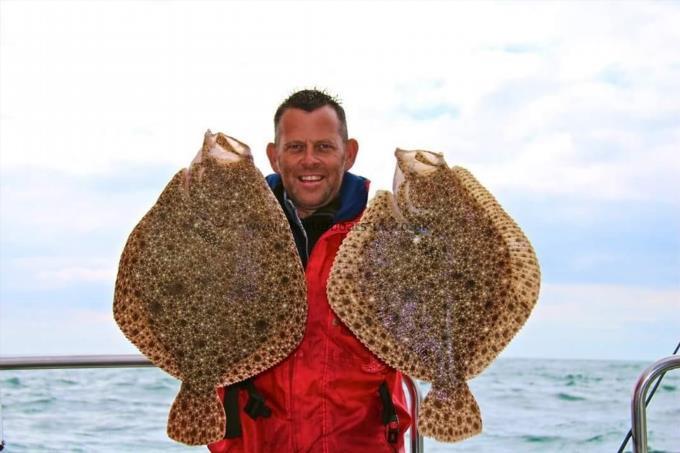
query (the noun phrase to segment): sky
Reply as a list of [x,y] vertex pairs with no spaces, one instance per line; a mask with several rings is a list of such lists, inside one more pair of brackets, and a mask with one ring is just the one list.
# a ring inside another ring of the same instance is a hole
[[352,171],[372,180],[371,192],[391,188],[395,147],[442,151],[448,163],[467,168],[490,190],[531,239],[541,265],[542,283],[538,305],[502,356],[517,357],[654,360],[670,354],[680,339],[680,31],[680,4],[672,2],[436,2],[315,3],[311,2],[40,2],[0,0],[0,355],[138,352],[122,335],[112,319],[113,288],[118,262],[126,238],[175,172],[188,165],[202,143],[204,130],[222,131],[250,145],[261,172],[271,173],[264,148],[273,137],[272,115],[280,102],[297,89],[319,87],[339,96],[347,112],[349,133],[360,142],[359,156]]

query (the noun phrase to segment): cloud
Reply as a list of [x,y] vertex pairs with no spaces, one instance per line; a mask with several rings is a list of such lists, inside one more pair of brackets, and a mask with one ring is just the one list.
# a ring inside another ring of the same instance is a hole
[[62,285],[83,282],[104,281],[108,282],[115,278],[115,269],[112,265],[107,268],[96,269],[81,267],[68,267],[50,271],[43,271],[36,273],[37,281],[43,284],[50,285]]
[[[4,166],[39,165],[79,174],[108,171],[112,165],[129,164],[184,166],[199,145],[204,128],[227,131],[253,146],[259,166],[268,172],[263,150],[272,133],[271,115],[277,102],[295,88],[316,84],[342,94],[349,111],[350,127],[366,145],[356,169],[374,172],[382,188],[391,171],[380,170],[395,147],[435,148],[445,152],[451,163],[463,163],[497,179],[496,187],[560,193],[575,193],[590,199],[670,199],[676,186],[678,134],[680,68],[676,52],[680,39],[675,29],[680,13],[674,4],[621,5],[614,14],[605,5],[533,4],[462,4],[392,5],[390,21],[383,21],[381,5],[363,5],[359,16],[350,5],[266,4],[272,15],[259,15],[260,7],[237,3],[173,3],[161,9],[147,4],[79,6],[77,15],[66,15],[60,4],[42,3],[40,9],[8,3],[4,10],[1,77],[3,132],[0,141]],[[352,34],[319,32],[313,41],[279,17],[293,17],[304,8],[305,17],[340,27],[352,22]],[[42,16],[51,18],[38,29],[30,27]],[[219,17],[239,17],[225,28]],[[125,21],[127,33],[121,37],[118,26]],[[592,150],[609,148],[606,158]]]
[[[613,11],[610,4],[530,3],[392,3],[388,20],[382,3],[237,2],[143,3],[4,2],[0,19],[0,239],[4,306],[36,303],[45,308],[53,299],[62,307],[72,303],[108,304],[115,264],[127,234],[156,198],[172,174],[192,159],[207,128],[224,131],[249,144],[263,173],[270,171],[263,149],[273,136],[272,115],[277,104],[295,89],[317,85],[341,96],[347,110],[350,134],[360,139],[360,151],[354,171],[372,179],[372,190],[391,188],[395,147],[442,150],[450,164],[466,166],[499,198],[536,244],[549,283],[615,285],[575,288],[546,285],[546,313],[540,304],[531,344],[519,343],[524,351],[533,351],[556,331],[568,337],[570,329],[551,317],[571,313],[570,323],[588,325],[581,331],[615,349],[626,342],[620,336],[637,325],[619,315],[617,303],[599,305],[592,293],[611,300],[622,296],[628,314],[636,309],[616,285],[638,285],[640,298],[655,290],[678,287],[678,224],[680,157],[680,60],[680,8],[675,3],[623,3]],[[598,336],[596,330],[610,324],[620,331]],[[604,323],[609,310],[616,321]],[[649,325],[668,327],[662,319]]]
[[[663,290],[621,285],[593,285],[583,284],[565,285],[543,284],[539,301],[525,326],[504,352],[503,356],[522,357],[616,359],[654,360],[669,354],[677,343],[680,323],[680,289]],[[37,310],[23,311],[16,307],[4,310],[0,322],[0,342],[3,354],[74,353],[137,353],[122,335],[113,320],[109,304],[97,309],[70,308],[63,305],[47,304]]]
[[580,284],[566,285],[544,284],[539,297],[539,301],[527,323],[503,354],[509,356],[608,359],[629,359],[655,360],[671,353],[680,336],[680,289],[654,289],[621,285],[596,285]]
[[77,354],[134,354],[139,352],[122,334],[115,323],[111,310],[103,311],[86,310],[61,307],[46,307],[38,311],[3,313],[0,323],[0,354],[5,355]]
[[74,175],[67,171],[40,167],[11,167],[3,169],[0,175],[3,181],[0,192],[3,217],[0,221],[3,231],[2,240],[29,244],[71,236],[86,235],[104,231],[116,231],[122,228],[130,228],[149,209],[169,180],[179,168],[171,169],[166,166],[152,166],[131,165],[126,167],[115,167],[102,174],[98,172],[88,175]]
[[12,287],[22,287],[34,291],[61,288],[68,286],[76,286],[80,284],[101,283],[110,283],[114,281],[117,268],[115,261],[99,258],[68,256],[32,256],[10,259],[5,265],[8,270],[21,275],[24,285],[17,285],[17,281],[12,282]]
[[458,110],[455,106],[444,104],[436,104],[432,105],[428,105],[420,108],[412,106],[404,106],[402,110],[408,116],[415,120],[422,121],[430,120],[445,115],[456,117],[458,114]]
[[542,290],[541,303],[535,314],[535,322],[558,324],[577,325],[581,327],[605,327],[609,329],[618,329],[627,327],[631,323],[648,323],[663,319],[670,323],[676,322],[680,327],[680,289],[655,289],[617,285],[566,285],[546,284]]

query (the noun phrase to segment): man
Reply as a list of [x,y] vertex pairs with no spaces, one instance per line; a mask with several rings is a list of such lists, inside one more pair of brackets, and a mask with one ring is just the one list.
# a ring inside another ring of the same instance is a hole
[[[301,344],[287,359],[252,379],[247,391],[232,387],[218,393],[226,400],[228,418],[226,439],[208,446],[212,452],[393,452],[403,450],[403,434],[410,422],[401,385],[401,375],[383,363],[367,350],[330,309],[326,294],[327,279],[338,248],[352,225],[357,222],[366,206],[368,194],[368,179],[347,172],[354,164],[359,147],[356,140],[348,138],[345,112],[335,99],[318,90],[303,90],[293,94],[279,106],[274,117],[275,141],[267,145],[267,155],[275,173],[266,178],[288,218],[306,274],[308,294],[308,315],[305,335]],[[234,418],[241,425],[234,430]]]

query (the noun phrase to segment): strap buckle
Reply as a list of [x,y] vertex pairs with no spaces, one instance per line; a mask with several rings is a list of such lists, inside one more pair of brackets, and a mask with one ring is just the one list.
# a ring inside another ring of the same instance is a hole
[[392,444],[396,444],[398,442],[399,434],[399,428],[398,417],[395,416],[395,419],[386,425],[386,436],[388,443]]
[[399,419],[387,385],[387,381],[383,381],[379,389],[379,393],[383,406],[382,421],[385,426],[386,437],[389,444],[397,444],[399,437]]

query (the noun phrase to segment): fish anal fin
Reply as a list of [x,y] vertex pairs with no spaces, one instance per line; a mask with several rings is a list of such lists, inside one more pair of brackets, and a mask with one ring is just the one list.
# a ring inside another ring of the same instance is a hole
[[202,389],[202,391],[193,391],[187,385],[183,383],[170,411],[167,427],[167,435],[174,440],[189,445],[206,445],[224,438],[226,423],[226,418],[223,406],[214,389]]
[[432,437],[441,442],[457,442],[478,434],[482,431],[482,423],[480,411],[476,401],[465,381],[460,381],[451,389],[438,389],[435,385],[425,398],[418,419],[418,428],[424,436]]

